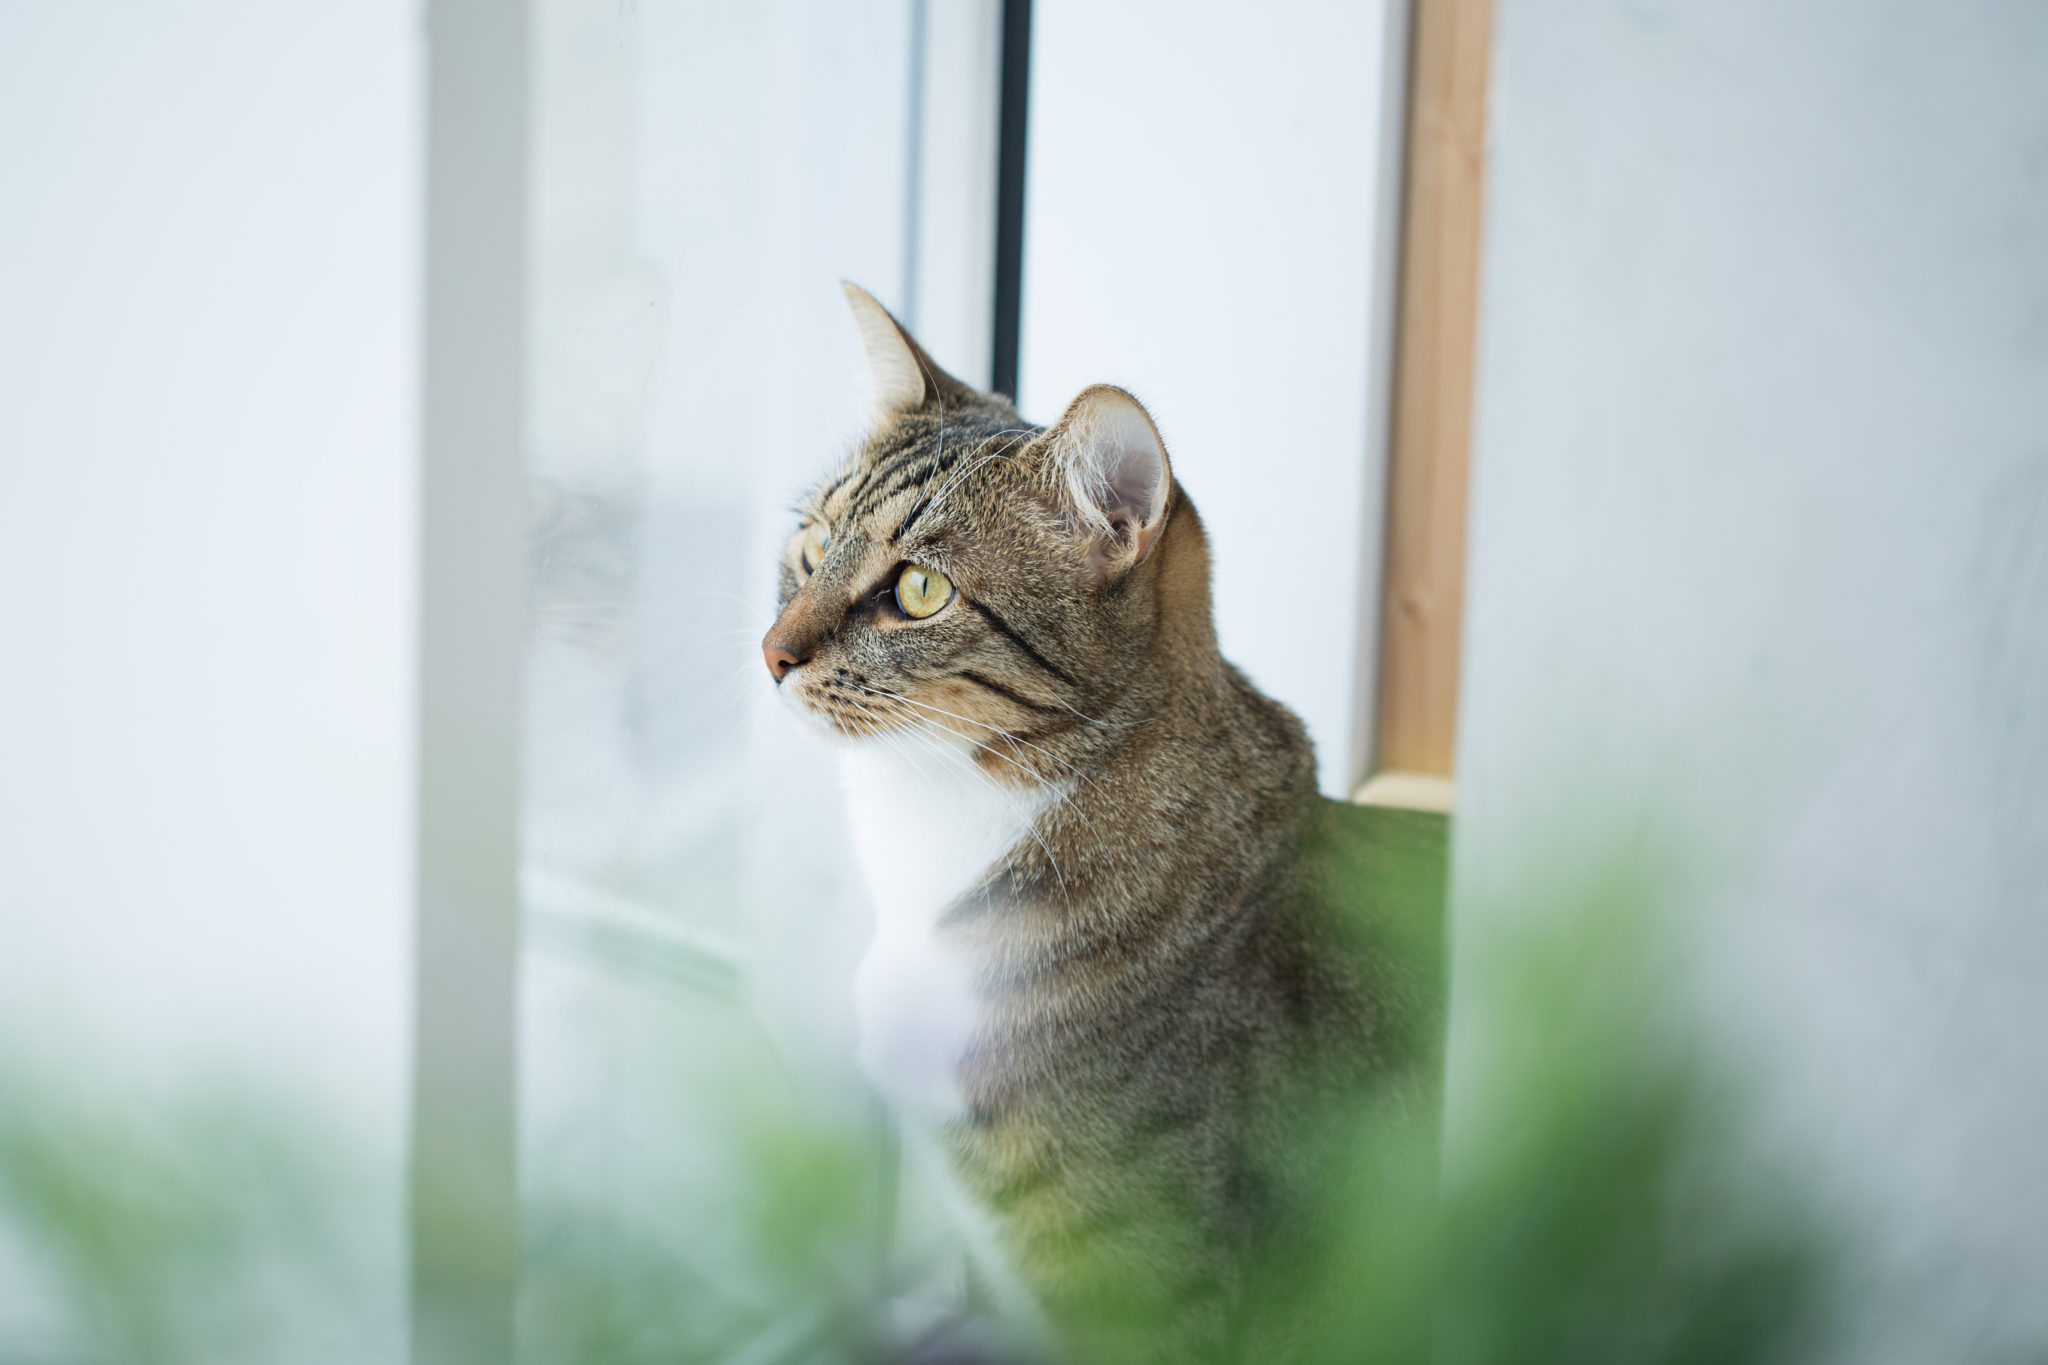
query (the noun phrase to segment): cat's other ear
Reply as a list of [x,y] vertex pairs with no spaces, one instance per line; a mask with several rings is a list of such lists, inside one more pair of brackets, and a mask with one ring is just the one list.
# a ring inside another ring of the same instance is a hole
[[1091,536],[1090,556],[1097,568],[1111,575],[1135,566],[1145,558],[1166,522],[1174,481],[1164,445],[1150,416],[1136,398],[1121,388],[1096,384],[1077,396],[1043,439],[1047,455],[1043,471],[1060,503]]
[[877,420],[928,407],[941,410],[957,408],[976,396],[975,391],[939,368],[910,335],[868,292],[849,281],[841,284],[857,326],[868,366],[871,403]]

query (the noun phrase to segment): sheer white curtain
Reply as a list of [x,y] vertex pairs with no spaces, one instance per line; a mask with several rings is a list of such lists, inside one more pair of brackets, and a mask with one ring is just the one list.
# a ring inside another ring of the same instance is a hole
[[744,1277],[746,1144],[769,1130],[826,1132],[872,1154],[877,1199],[869,1233],[887,1236],[888,1151],[852,1071],[851,976],[870,924],[842,826],[833,755],[774,706],[757,644],[772,614],[775,568],[795,497],[859,436],[863,375],[837,282],[852,278],[900,308],[917,280],[922,321],[942,346],[980,342],[961,367],[986,366],[994,140],[995,4],[618,4],[613,0],[539,0],[535,55],[529,465],[533,483],[534,631],[525,684],[521,1120],[531,1300],[575,1253],[575,1228],[595,1220],[705,1271]]
[[[422,121],[418,6],[404,0],[284,7],[248,0],[169,0],[139,7],[0,4],[0,550],[0,1259],[0,1359],[98,1359],[105,1319],[139,1308],[166,1251],[182,1251],[175,1211],[215,1170],[182,1102],[198,1087],[251,1124],[305,1123],[356,1178],[327,1232],[324,1299],[347,1309],[249,1330],[285,1358],[315,1340],[360,1359],[392,1359],[403,1350],[406,1088],[410,976],[419,184]],[[231,1306],[244,1327],[306,1263],[299,1246],[264,1255],[265,1282],[206,1274],[238,1249],[207,1245],[159,1326]],[[170,1167],[188,1186],[134,1193],[140,1174]],[[141,1238],[119,1219],[138,1206],[156,1218]],[[133,1272],[104,1294],[109,1263]]]

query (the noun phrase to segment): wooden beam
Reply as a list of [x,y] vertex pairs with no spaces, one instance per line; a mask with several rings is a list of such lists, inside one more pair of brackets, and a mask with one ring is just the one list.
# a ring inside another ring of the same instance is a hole
[[1414,0],[1401,278],[1389,468],[1387,552],[1382,613],[1375,768],[1450,776],[1454,751],[1463,588],[1467,472],[1472,407],[1491,0]]

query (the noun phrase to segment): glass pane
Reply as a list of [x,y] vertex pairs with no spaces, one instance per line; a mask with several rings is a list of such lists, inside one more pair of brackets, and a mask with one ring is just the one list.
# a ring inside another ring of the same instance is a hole
[[[854,278],[898,306],[926,251],[951,285],[987,253],[946,236],[949,223],[983,231],[988,215],[947,211],[964,187],[916,184],[910,120],[946,112],[909,96],[923,28],[913,7],[621,5],[614,0],[542,0],[537,9],[531,411],[533,638],[525,686],[521,1136],[525,1250],[521,1348],[528,1359],[832,1359],[877,1332],[875,1306],[951,1264],[943,1236],[905,1227],[894,1144],[852,1069],[851,979],[871,923],[843,827],[833,759],[774,705],[758,642],[772,614],[774,569],[796,495],[859,434],[859,357],[837,281]],[[954,104],[983,79],[949,66]]]

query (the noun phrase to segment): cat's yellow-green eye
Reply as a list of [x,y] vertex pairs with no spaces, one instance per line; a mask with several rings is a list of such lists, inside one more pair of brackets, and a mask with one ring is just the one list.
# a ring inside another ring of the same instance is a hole
[[953,585],[943,574],[927,566],[913,565],[904,567],[895,586],[896,603],[906,616],[916,619],[928,618],[945,606],[953,597]]
[[829,528],[824,523],[815,523],[805,531],[800,553],[801,561],[806,572],[814,572],[821,561],[830,538]]

